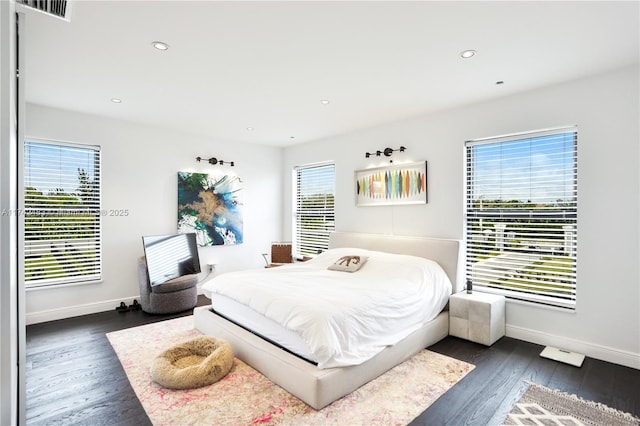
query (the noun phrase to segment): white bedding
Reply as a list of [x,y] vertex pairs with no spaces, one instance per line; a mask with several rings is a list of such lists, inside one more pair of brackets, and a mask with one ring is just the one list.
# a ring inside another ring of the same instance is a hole
[[317,360],[308,345],[304,342],[299,334],[294,331],[286,329],[275,321],[266,317],[247,306],[235,300],[221,294],[217,294],[211,301],[211,306],[215,312],[225,318],[232,319],[234,323],[257,334],[262,337],[295,354],[310,362],[317,364]]
[[[241,303],[299,335],[312,352],[319,368],[326,368],[360,364],[383,350],[385,346],[393,345],[435,317],[445,306],[451,293],[451,283],[442,268],[435,262],[415,256],[399,255],[352,248],[341,248],[329,250],[306,262],[265,269],[234,272],[223,274],[207,282],[203,287],[205,295],[212,299],[219,293]],[[349,255],[369,256],[368,261],[355,273],[328,270],[327,267],[343,256]]]

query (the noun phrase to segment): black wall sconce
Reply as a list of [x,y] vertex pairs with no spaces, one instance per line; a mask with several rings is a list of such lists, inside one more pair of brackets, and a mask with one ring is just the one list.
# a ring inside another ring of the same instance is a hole
[[401,145],[398,149],[386,148],[382,151],[378,150],[372,153],[368,152],[365,153],[365,158],[369,158],[374,155],[379,157],[383,154],[384,156],[388,157],[392,155],[394,151],[404,152],[406,149],[406,147],[402,146]]
[[197,162],[206,161],[210,164],[212,165],[216,165],[217,164],[222,165],[227,164],[233,167],[235,165],[233,161],[228,162],[230,161],[225,162],[224,160],[218,160],[217,158],[213,157],[206,159],[208,158],[203,158],[199,156],[195,158]]

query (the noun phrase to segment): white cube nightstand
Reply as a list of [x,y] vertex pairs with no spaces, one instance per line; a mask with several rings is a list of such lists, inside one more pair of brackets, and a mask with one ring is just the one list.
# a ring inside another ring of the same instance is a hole
[[458,337],[489,346],[500,338],[505,335],[505,296],[476,292],[469,294],[465,292],[461,292],[451,296],[449,304],[449,334]]

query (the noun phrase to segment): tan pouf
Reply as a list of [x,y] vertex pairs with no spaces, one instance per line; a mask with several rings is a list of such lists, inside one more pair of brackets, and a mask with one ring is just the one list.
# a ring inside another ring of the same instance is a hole
[[230,370],[233,364],[234,357],[232,349],[228,342],[213,337],[201,336],[174,346],[162,352],[154,359],[151,369],[151,378],[157,383],[166,388],[175,389],[190,389],[205,386],[216,382],[225,376]]

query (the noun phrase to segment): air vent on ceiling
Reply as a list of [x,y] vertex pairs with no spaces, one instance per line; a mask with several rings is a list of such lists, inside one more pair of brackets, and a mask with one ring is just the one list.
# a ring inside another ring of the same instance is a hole
[[67,0],[17,0],[17,3],[21,4],[31,9],[34,9],[55,17],[70,21],[70,2]]

